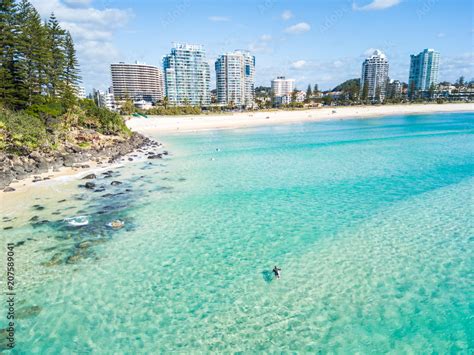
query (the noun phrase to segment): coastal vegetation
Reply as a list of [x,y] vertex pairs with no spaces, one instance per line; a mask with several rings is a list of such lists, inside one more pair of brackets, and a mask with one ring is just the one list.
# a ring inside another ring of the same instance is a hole
[[102,135],[118,135],[125,138],[131,134],[120,115],[104,108],[100,108],[91,100],[77,98],[77,92],[80,81],[79,68],[72,35],[60,26],[53,13],[48,20],[43,23],[39,14],[29,1],[25,0],[18,2],[10,0],[0,2],[0,44],[2,49],[0,53],[0,151],[21,155],[28,154],[35,150],[48,151],[60,149],[66,143],[75,143],[75,136],[80,135],[82,130],[93,130]]

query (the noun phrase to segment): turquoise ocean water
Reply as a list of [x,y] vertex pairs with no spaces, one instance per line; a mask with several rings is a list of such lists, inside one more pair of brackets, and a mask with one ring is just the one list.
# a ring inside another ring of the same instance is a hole
[[[102,192],[90,192],[78,187],[78,181],[63,181],[21,202],[23,212],[2,205],[2,214],[15,220],[1,221],[1,240],[15,242],[17,310],[16,353],[151,353],[171,351],[282,351],[354,353],[470,353],[474,350],[473,269],[474,113],[454,114],[407,116],[215,131],[162,136],[155,136],[172,154],[165,159],[125,164],[113,172],[122,185],[111,187],[105,178],[96,180],[107,188]],[[80,228],[68,227],[61,219],[80,214],[89,215],[90,225]],[[104,226],[116,217],[124,220],[127,226],[117,232]],[[282,268],[282,278],[274,281],[270,272],[275,264]]]

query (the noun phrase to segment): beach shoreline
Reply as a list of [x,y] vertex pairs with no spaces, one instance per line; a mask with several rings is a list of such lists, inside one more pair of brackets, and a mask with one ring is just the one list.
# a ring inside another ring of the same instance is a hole
[[167,133],[165,134],[224,129],[236,129],[269,125],[298,124],[309,122],[321,122],[335,120],[358,119],[374,118],[387,116],[417,114],[465,112],[474,112],[474,103],[455,103],[453,104],[423,104],[367,106],[328,107],[302,110],[288,110],[243,112],[227,114],[207,115],[169,116],[130,117],[126,123],[130,129],[145,135],[151,132]]
[[[376,118],[397,115],[464,112],[474,112],[474,104],[467,103],[465,104],[448,104],[369,106],[334,107],[303,110],[285,111],[284,110],[248,112],[220,115],[165,116],[150,116],[146,118],[139,118],[133,117],[127,120],[127,126],[133,131],[147,136],[151,133],[176,134],[210,130],[229,129],[236,129],[272,125],[299,124],[310,122],[321,122],[338,120]],[[27,193],[33,187],[42,185],[40,181],[35,182],[34,176],[39,176],[42,181],[46,177],[49,184],[57,180],[75,177],[79,180],[83,176],[98,170],[113,168],[118,163],[109,163],[105,157],[100,164],[92,160],[83,162],[74,167],[63,167],[56,171],[49,171],[32,175],[24,179],[13,182],[9,185],[15,191],[5,192],[0,192],[0,201],[5,199],[5,195],[17,195]]]
[[161,158],[163,149],[163,145],[149,138],[144,137],[142,144],[137,146],[131,151],[127,153],[114,156],[106,155],[76,163],[69,167],[63,166],[55,169],[50,168],[46,171],[28,175],[28,176],[20,180],[15,180],[10,183],[7,188],[0,190],[0,203],[14,202],[16,196],[25,195],[31,192],[31,189],[37,187],[50,186],[56,182],[68,180],[80,180],[87,175],[114,169],[128,163],[149,159]]

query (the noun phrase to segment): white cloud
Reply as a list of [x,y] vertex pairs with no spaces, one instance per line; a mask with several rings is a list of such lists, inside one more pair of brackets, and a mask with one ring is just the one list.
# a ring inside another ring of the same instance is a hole
[[286,28],[285,31],[286,33],[293,34],[299,34],[304,33],[310,31],[311,27],[308,23],[304,22],[302,22]]
[[269,42],[261,41],[257,41],[250,43],[248,46],[250,52],[257,53],[263,53],[268,54],[273,52],[272,46],[271,48],[268,43]]
[[93,0],[63,0],[63,2],[67,5],[71,6],[72,7],[81,7],[89,5],[92,1]]
[[441,32],[437,34],[438,39],[439,38],[442,38],[446,36],[445,33]]
[[119,52],[116,48],[113,42],[115,33],[118,29],[124,27],[133,15],[132,11],[128,9],[109,8],[101,9],[93,8],[91,0],[31,0],[32,5],[35,7],[43,18],[47,19],[50,15],[53,12],[63,28],[70,31],[74,40],[84,84],[87,88],[94,87],[104,88],[110,84],[109,64],[120,59]]
[[272,40],[272,36],[270,35],[265,34],[261,36],[260,39],[262,41],[267,42]]
[[361,55],[361,57],[366,58],[367,58],[373,55],[373,53],[378,49],[374,48],[368,48],[368,49],[364,51]]
[[230,18],[225,16],[212,16],[208,17],[209,20],[215,22],[225,22],[230,21]]
[[305,60],[298,60],[292,63],[291,64],[291,68],[294,69],[302,69],[307,64]]
[[402,1],[400,0],[373,0],[372,2],[368,4],[363,6],[359,6],[354,2],[352,7],[354,11],[355,10],[367,11],[372,10],[381,10],[389,8],[397,5]]
[[443,81],[445,80],[453,82],[458,79],[461,75],[465,76],[465,79],[468,80],[474,79],[474,55],[471,53],[465,53],[460,55],[451,57],[440,56],[439,73],[439,81]]
[[333,66],[336,68],[339,68],[343,66],[344,64],[341,60],[337,60],[333,62]]
[[286,21],[294,17],[293,13],[289,10],[286,10],[281,14],[281,18],[285,21]]

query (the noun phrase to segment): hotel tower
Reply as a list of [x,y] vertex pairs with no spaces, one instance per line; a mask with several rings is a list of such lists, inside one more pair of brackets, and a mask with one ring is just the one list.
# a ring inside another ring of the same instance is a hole
[[210,68],[205,56],[205,52],[202,46],[198,45],[175,43],[170,53],[163,58],[163,64],[165,80],[165,90],[169,104],[180,106],[184,105],[205,106],[210,104]]
[[139,63],[131,64],[121,62],[116,64],[111,64],[111,70],[113,93],[116,100],[120,101],[129,98],[135,101],[141,101],[156,102],[163,99],[163,77],[162,72],[158,67]]
[[425,49],[417,55],[411,55],[408,88],[408,95],[410,98],[420,92],[428,92],[432,85],[436,85],[438,81],[439,59],[439,53],[431,49]]
[[360,90],[361,97],[364,96],[364,91],[367,90],[367,99],[374,101],[378,100],[383,101],[385,97],[388,78],[389,63],[384,53],[379,50],[375,50],[372,55],[363,62],[362,67]]
[[234,52],[221,55],[215,63],[217,91],[217,99],[218,103],[228,105],[232,104],[239,107],[251,107],[254,102],[254,87],[255,65],[255,58],[248,51],[234,51]]

